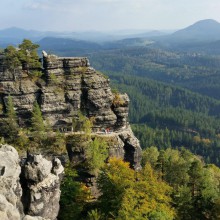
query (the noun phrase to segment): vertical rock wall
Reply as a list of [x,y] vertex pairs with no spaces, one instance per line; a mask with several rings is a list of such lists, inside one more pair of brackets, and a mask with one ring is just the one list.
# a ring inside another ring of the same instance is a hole
[[59,160],[55,158],[53,161],[48,161],[40,155],[30,155],[21,163],[16,150],[12,147],[8,145],[0,145],[0,219],[3,220],[55,220],[58,214],[59,209],[60,191],[60,184],[64,169]]
[[[0,65],[0,107],[2,107],[0,114],[0,124],[4,114],[9,93],[13,100],[16,111],[19,117],[20,126],[24,126],[30,123],[30,119],[34,101],[38,102],[44,117],[51,125],[54,129],[58,129],[63,132],[71,132],[72,128],[72,118],[77,116],[80,110],[85,116],[94,120],[93,131],[95,133],[106,131],[111,131],[111,136],[116,136],[115,139],[120,140],[109,148],[111,156],[117,156],[130,162],[132,167],[140,167],[141,149],[138,141],[134,136],[128,122],[129,97],[125,94],[112,93],[109,83],[109,79],[91,67],[87,58],[73,57],[58,57],[54,55],[47,55],[44,51],[43,64],[43,78],[41,79],[28,76],[20,67],[12,73],[8,71]],[[73,146],[69,154],[76,154]]]

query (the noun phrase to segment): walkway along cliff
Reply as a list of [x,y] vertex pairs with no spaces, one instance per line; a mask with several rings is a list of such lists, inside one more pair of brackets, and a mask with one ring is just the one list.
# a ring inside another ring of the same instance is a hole
[[[19,127],[27,126],[30,121],[34,101],[37,101],[41,109],[44,119],[48,121],[54,130],[58,130],[67,133],[72,131],[72,121],[73,117],[77,117],[79,111],[89,118],[93,117],[93,132],[107,131],[111,131],[111,137],[115,139],[114,145],[109,148],[110,156],[117,156],[131,163],[131,167],[137,168],[140,167],[141,153],[141,149],[138,141],[133,134],[128,121],[128,109],[129,99],[126,94],[115,94],[111,91],[108,78],[91,67],[87,58],[71,57],[58,57],[54,55],[48,55],[43,51],[43,75],[42,79],[34,79],[29,77],[21,67],[16,69],[13,72],[6,69],[0,59],[0,103],[2,111],[0,113],[1,119],[5,117],[6,106],[9,94],[12,98],[19,120]],[[74,150],[68,145],[69,154],[73,160],[74,154]]]
[[[125,94],[113,93],[109,85],[109,79],[101,73],[91,67],[87,58],[73,57],[58,57],[54,55],[48,55],[43,51],[42,68],[42,77],[33,77],[21,66],[11,71],[3,62],[4,57],[0,56],[0,127],[3,128],[3,123],[6,117],[7,104],[10,96],[13,101],[15,111],[18,118],[19,127],[24,128],[29,127],[33,109],[34,101],[39,104],[44,120],[48,122],[54,131],[58,130],[66,136],[66,154],[71,161],[77,164],[86,159],[85,152],[81,143],[76,144],[73,139],[77,132],[73,128],[73,119],[78,117],[79,111],[87,118],[92,118],[93,124],[91,133],[93,137],[100,137],[104,139],[108,142],[108,148],[109,156],[114,156],[129,162],[131,167],[135,169],[140,169],[141,153],[141,148],[138,140],[134,135],[128,121],[128,113],[129,97]],[[63,173],[63,168],[58,159],[53,159],[51,163],[45,159],[40,155],[34,155],[28,154],[24,161],[19,159],[16,151],[11,147],[7,145],[0,145],[0,169],[1,173],[0,178],[0,204],[6,204],[0,211],[5,220],[10,219],[23,219],[27,220],[36,219],[56,219],[59,208],[59,199],[60,193],[59,188]],[[91,190],[95,198],[98,194],[95,181],[96,176],[88,173],[84,173],[81,178]],[[6,193],[9,189],[10,195]],[[44,154],[41,150],[39,153]]]

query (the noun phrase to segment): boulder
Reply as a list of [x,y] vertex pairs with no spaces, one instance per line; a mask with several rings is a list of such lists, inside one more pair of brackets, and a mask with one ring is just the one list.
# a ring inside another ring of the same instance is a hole
[[0,145],[0,218],[1,220],[5,220],[20,219],[23,214],[23,206],[21,202],[22,190],[19,180],[19,177],[21,172],[21,168],[19,164],[20,160],[17,152],[14,148],[8,145]]
[[28,155],[27,159],[20,161],[17,151],[11,145],[0,145],[0,219],[3,220],[56,220],[59,210],[60,188],[60,184],[64,171],[64,169],[59,159],[55,158],[51,161],[47,160],[40,155]]

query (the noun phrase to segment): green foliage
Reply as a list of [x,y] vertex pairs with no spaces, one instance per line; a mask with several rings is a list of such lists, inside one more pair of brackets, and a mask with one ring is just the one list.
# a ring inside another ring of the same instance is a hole
[[103,73],[99,71],[97,71],[95,72],[99,74],[107,80],[109,80],[109,77]]
[[181,86],[208,96],[220,99],[220,92],[219,94],[220,84],[219,72],[220,66],[220,58],[217,56],[193,53],[186,53],[167,51],[160,49],[148,47],[134,47],[130,48],[124,48],[112,50],[107,50],[100,52],[90,54],[90,59],[95,68],[106,73],[108,72],[121,73],[127,77],[129,75],[140,76]]
[[31,71],[31,75],[34,79],[35,76],[38,80],[43,74],[43,72],[42,71],[32,70]]
[[77,132],[78,128],[79,130],[78,125],[79,127],[78,123],[78,119],[76,117],[72,117],[72,130],[73,132]]
[[[219,57],[208,57],[201,55],[180,54],[156,49],[145,48],[131,49],[104,52],[99,55],[92,54],[96,65],[101,69],[107,69],[115,87],[124,92],[128,93],[131,100],[130,113],[130,120],[134,123],[133,128],[141,143],[144,148],[142,164],[144,170],[137,172],[131,169],[128,164],[118,159],[110,159],[108,164],[103,164],[107,157],[107,144],[98,138],[91,139],[92,121],[80,112],[73,120],[73,130],[78,133],[68,137],[75,146],[85,150],[87,161],[81,168],[85,165],[96,174],[99,173],[98,183],[101,196],[92,208],[88,206],[89,197],[88,188],[76,181],[77,175],[72,166],[67,165],[63,182],[61,188],[62,192],[59,219],[86,219],[96,220],[103,219],[135,219],[139,220],[143,219],[162,220],[174,219],[181,220],[220,219],[220,169],[213,165],[206,165],[201,157],[196,156],[180,146],[185,146],[197,155],[202,155],[207,162],[213,162],[219,165],[220,141],[220,116],[219,111],[220,107],[219,78]],[[12,97],[8,96],[5,125],[3,129],[7,134],[6,142],[12,142],[23,149],[29,146],[46,146],[56,152],[65,150],[66,140],[64,134],[52,132],[52,129],[45,126],[40,108],[35,102],[31,122],[32,126],[31,133],[27,130],[19,129]],[[41,76],[39,59],[37,53],[37,45],[28,40],[24,40],[18,50],[11,46],[7,47],[4,51],[5,55],[5,64],[9,70],[13,71],[23,65],[23,69],[36,78]],[[117,91],[112,90],[115,96],[113,103],[116,107],[122,105],[123,101]],[[203,96],[190,91],[184,88],[207,95]],[[86,68],[80,68],[76,71],[86,72]],[[151,79],[159,80],[167,83],[157,82]],[[52,76],[52,80],[57,81],[56,77]],[[181,150],[170,149],[173,147]],[[5,142],[2,138],[1,143]]]
[[35,142],[40,144],[41,145],[43,140],[45,139],[45,126],[43,118],[40,107],[39,106],[37,102],[35,101],[33,106],[31,122],[32,137],[34,138]]
[[84,67],[80,66],[82,67],[77,67],[76,70],[76,72],[82,72],[80,73],[85,74],[87,70],[87,67]]
[[107,143],[100,139],[96,138],[90,142],[88,146],[88,147],[85,148],[86,155],[88,164],[90,170],[96,173],[98,172],[100,168],[104,165],[104,161],[107,159],[108,155]]
[[38,132],[43,132],[45,131],[45,127],[43,119],[41,110],[37,102],[35,100],[33,107],[31,122],[32,124],[32,130]]
[[[128,93],[130,99],[129,116],[130,121],[135,124],[133,127],[135,134],[141,142],[143,148],[154,146],[161,148],[166,148],[170,147],[177,148],[183,146],[189,149],[194,153],[203,156],[207,162],[220,165],[220,161],[218,156],[220,152],[220,140],[218,136],[220,132],[220,118],[219,120],[220,99],[219,92],[220,86],[219,57],[195,54],[178,53],[145,47],[123,48],[119,50],[108,50],[101,52],[92,54],[90,58],[96,68],[106,73],[111,78],[112,86],[123,92]],[[194,142],[194,136],[200,136],[200,142]]]
[[[218,144],[219,140],[218,136],[214,135],[213,137],[207,138],[202,138],[195,133],[185,130],[181,130],[175,129],[177,130],[155,128],[155,129],[143,124],[141,125],[136,124],[132,126],[133,131],[137,136],[140,141],[143,148],[149,147],[151,146],[155,146],[161,149],[165,149],[170,147],[177,148],[183,146],[189,149],[193,152],[199,155],[202,155],[206,161],[206,162],[210,163],[211,162],[219,165],[218,155],[219,153],[219,146]],[[208,130],[208,125],[207,128]]]
[[[190,219],[194,220],[207,219],[216,219],[212,216],[218,215],[218,209],[216,209],[216,206],[220,197],[220,192],[219,188],[220,180],[219,176],[220,174],[220,169],[212,164],[208,166],[203,163],[201,159],[191,153],[183,148],[180,150],[169,149],[159,151],[159,155],[156,159],[155,156],[156,148],[152,147],[152,148],[144,150],[143,154],[145,163],[150,162],[157,171],[159,176],[162,176],[162,179],[168,183],[172,188],[172,194],[173,202],[177,215],[176,219],[182,219],[180,220]],[[153,160],[150,158],[154,158]]]
[[144,166],[148,163],[152,165],[154,168],[156,165],[158,160],[159,154],[159,152],[157,148],[152,146],[153,147],[145,148],[147,149],[143,150],[142,155],[142,166]]
[[20,66],[21,66],[21,61],[19,59],[18,54],[18,50],[12,46],[8,46],[4,51],[5,56],[4,63],[8,68],[11,71],[13,71]]
[[164,217],[160,219],[174,219],[175,214],[170,204],[171,200],[169,196],[171,189],[168,185],[159,179],[150,166],[151,165],[146,165],[142,171],[136,173],[135,171],[129,168],[129,164],[122,161],[118,159],[110,159],[108,164],[103,168],[99,176],[98,181],[98,186],[102,193],[99,199],[100,209],[106,216],[106,218],[115,219],[135,219],[139,220],[144,219],[154,219],[149,216],[157,216],[161,215]]
[[7,136],[10,142],[17,137],[19,128],[18,124],[18,120],[15,109],[13,102],[13,100],[11,96],[9,95],[7,99],[6,112],[6,121],[5,128],[6,138]]
[[111,91],[113,94],[118,94],[119,92],[117,88],[112,88]]
[[53,84],[57,84],[59,82],[56,75],[53,73],[51,73],[50,76],[50,80],[51,80]]
[[0,144],[5,144],[5,140],[4,137],[1,137],[0,140]]
[[7,100],[7,104],[6,109],[7,110],[6,115],[11,124],[17,123],[17,118],[15,108],[14,106],[12,97],[9,95]]
[[42,75],[41,68],[41,64],[39,60],[39,57],[37,53],[37,49],[39,45],[33,43],[29,40],[28,39],[24,39],[22,43],[19,45],[19,49],[12,46],[8,46],[4,51],[4,55],[5,55],[4,59],[4,63],[7,68],[11,71],[16,71],[14,70],[22,66],[22,69],[27,71],[32,76],[36,77],[40,77]]
[[87,117],[83,115],[81,111],[79,111],[77,117],[74,116],[72,119],[72,129],[74,132],[81,131],[85,132],[86,136],[87,135],[91,134],[93,124],[93,120],[88,118]]
[[62,133],[58,131],[54,132],[53,131],[51,127],[51,130],[46,130],[45,138],[43,142],[43,143],[49,152],[52,153],[58,154],[62,154],[66,153],[66,141],[65,134]]
[[40,69],[41,67],[41,63],[39,61],[39,57],[37,53],[37,48],[40,46],[36,44],[33,44],[30,40],[26,39],[24,39],[22,43],[19,46],[18,54],[19,58],[19,59],[23,65],[25,69],[29,72],[29,70],[34,69]]
[[75,181],[76,176],[77,178],[77,174],[76,172],[71,165],[72,164],[67,164],[65,168],[65,175],[61,185],[61,191],[60,206],[60,210],[58,218],[61,220],[77,219],[81,219],[81,214],[85,205],[86,205],[86,200],[87,200],[89,196],[89,192],[86,187],[79,183],[79,182]]
[[25,150],[29,148],[30,146],[30,141],[28,135],[28,131],[25,129],[20,128],[18,134],[18,136],[16,140],[16,146],[18,146],[19,150]]
[[79,124],[79,126],[81,131],[83,131],[87,134],[90,134],[91,132],[92,126],[92,122],[88,119],[90,118],[85,117],[81,112],[78,113],[79,121],[80,126]]
[[103,220],[104,219],[104,215],[101,213],[96,209],[89,211],[88,214],[87,220]]
[[[187,90],[154,81],[147,79],[129,76],[124,77],[120,74],[110,74],[115,86],[117,86],[122,91],[128,93],[131,101],[130,104],[129,113],[130,121],[134,123],[133,130],[140,141],[143,148],[154,146],[161,148],[175,147],[174,148],[183,146],[191,150],[192,152],[203,156],[207,162],[211,162],[220,165],[219,160],[220,138],[219,140],[220,126],[219,113],[220,105],[219,101],[193,93]],[[195,136],[200,137],[199,141],[195,141]]]
[[[122,74],[110,73],[109,74],[114,83],[114,85],[118,87],[120,91],[128,93],[130,100],[129,114],[130,120],[134,124],[132,127],[133,131],[140,141],[143,148],[154,146],[161,148],[167,148],[172,146],[174,148],[183,146],[191,150],[192,152],[203,156],[207,162],[211,163],[220,164],[218,156],[220,152],[220,140],[218,136],[220,132],[220,121],[219,116],[220,102],[216,100],[196,94],[184,89],[144,78],[129,76],[123,76]],[[200,140],[196,142],[194,138],[195,136],[199,136]]]

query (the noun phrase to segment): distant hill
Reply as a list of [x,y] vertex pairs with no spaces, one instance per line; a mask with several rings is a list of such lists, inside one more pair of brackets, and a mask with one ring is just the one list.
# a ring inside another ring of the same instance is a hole
[[43,35],[43,32],[32,30],[25,30],[20,28],[14,27],[10,27],[12,28],[8,28],[6,29],[0,30],[0,38],[7,38],[9,37],[14,39],[31,38],[38,38]]
[[218,56],[203,55],[199,53],[194,53],[176,52],[167,50],[155,49],[150,47],[133,47],[120,49],[101,51],[101,52],[89,54],[90,61],[96,69],[106,72],[114,72],[138,76],[147,77],[156,80],[180,86],[220,100],[220,57]]
[[0,48],[4,48],[8,45],[18,45],[25,37],[36,43],[39,43],[43,49],[55,52],[61,55],[67,55],[72,56],[83,55],[87,53],[92,53],[101,50],[117,49],[135,47],[150,47],[168,50],[170,49],[178,51],[192,52],[214,54],[220,55],[220,23],[211,19],[205,19],[197,22],[181,30],[179,30],[173,33],[171,31],[167,32],[166,31],[150,30],[146,31],[142,30],[119,31],[111,32],[99,32],[95,31],[79,32],[52,32],[46,31],[26,30],[15,27],[0,30]]
[[209,41],[220,40],[220,23],[217,22],[217,21],[210,19],[205,19],[207,20],[203,20],[199,21],[192,25],[181,30],[177,31],[171,35],[171,38],[176,38],[176,40],[190,40]]
[[42,50],[45,50],[49,52],[54,53],[61,56],[75,56],[84,55],[87,53],[100,50],[103,48],[98,44],[93,42],[79,40],[63,38],[47,37],[37,42],[40,46],[41,51]]
[[0,30],[0,47],[5,47],[10,44],[15,45],[19,44],[24,38],[31,39],[29,40],[35,41],[33,42],[39,41],[46,37],[66,38],[70,38],[85,41],[96,42],[100,43],[117,41],[128,38],[140,38],[152,36],[159,36],[166,35],[166,32],[154,31],[141,31],[137,32],[131,30],[129,33],[117,31],[118,32],[102,32],[94,31],[74,32],[70,31],[60,32],[45,31],[27,30],[20,28],[14,27],[10,27],[12,28],[8,28]]
[[32,30],[25,30],[20,28],[14,27],[10,28],[8,28],[6,29],[0,30],[0,47],[4,48],[8,46],[9,45],[15,45],[15,46],[22,42],[23,39],[29,39],[35,42],[36,41],[40,40],[41,38],[45,37],[46,33],[38,31]]
[[220,37],[220,23],[214,20],[210,19],[205,19],[207,20],[202,20],[195,23],[185,28],[170,34],[166,33],[167,32],[153,31],[145,32],[134,35],[124,36],[124,39],[111,41],[112,42],[105,42],[102,46],[106,49],[111,49],[133,47],[137,47],[150,46],[154,48],[178,50],[180,51],[193,52],[215,54],[220,54],[220,49],[219,45]]
[[164,36],[158,36],[150,38],[154,43],[154,47],[159,48],[166,49],[170,49],[179,51],[194,52],[203,53],[220,54],[220,50],[218,41],[220,40],[220,23],[214,20],[210,19],[205,19],[207,20],[202,20],[195,23],[183,29],[177,31],[172,34],[171,34]]

